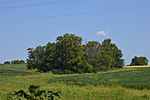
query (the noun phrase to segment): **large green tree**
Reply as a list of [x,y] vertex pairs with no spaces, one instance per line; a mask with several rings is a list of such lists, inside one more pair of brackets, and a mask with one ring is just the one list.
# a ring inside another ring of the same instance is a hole
[[123,66],[124,64],[124,60],[122,58],[123,55],[120,49],[117,49],[119,48],[115,45],[117,44],[111,43],[111,39],[105,39],[102,43],[100,49],[100,51],[96,58],[97,59],[97,63],[96,67],[100,70],[107,70],[113,68],[119,68]]
[[34,68],[40,69],[41,68],[43,59],[45,55],[45,46],[37,46],[35,49],[31,48],[26,49],[28,50],[28,54],[27,65],[28,69],[36,69]]
[[47,45],[43,46],[39,46],[35,48],[29,48],[28,50],[28,54],[27,65],[28,69],[37,69],[44,72],[51,71],[54,73],[78,73],[93,72],[94,70],[98,71],[103,70],[107,70],[112,68],[121,67],[123,66],[124,62],[124,61],[122,58],[123,55],[121,51],[116,45],[116,44],[111,43],[111,39],[106,39],[102,42],[101,46],[99,42],[95,41],[89,41],[87,44],[83,45],[82,42],[82,37],[67,33],[62,36],[58,36],[56,40],[56,42],[52,43],[49,42]]
[[62,36],[57,37],[56,42],[57,40],[56,45],[56,51],[55,56],[57,64],[56,63],[57,67],[56,65],[57,68],[62,70],[66,70],[70,72],[70,71],[74,73],[75,73],[79,72],[80,68],[80,67],[83,63],[83,59],[84,55],[82,43],[82,37],[76,36],[73,34],[66,34],[68,33],[65,34]]
[[132,66],[137,65],[148,65],[148,59],[145,57],[141,56],[139,57],[135,56],[132,60],[130,65]]
[[45,55],[43,58],[43,65],[45,65],[45,66],[48,70],[52,70],[56,68],[54,68],[56,64],[56,61],[54,57],[55,57],[56,45],[56,43],[53,43],[49,42],[45,47],[45,52],[46,50]]
[[55,43],[50,43],[50,42],[45,46],[39,46],[34,49],[33,48],[29,48],[28,50],[28,54],[27,65],[28,69],[35,69],[35,68],[40,70],[41,71],[46,72],[50,70],[54,69],[54,65],[55,61],[54,59],[55,47]]

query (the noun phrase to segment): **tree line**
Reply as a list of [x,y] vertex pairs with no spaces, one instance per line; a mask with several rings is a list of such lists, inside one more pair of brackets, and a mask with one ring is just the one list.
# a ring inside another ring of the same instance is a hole
[[5,61],[4,64],[25,64],[25,61],[23,60],[15,60],[11,61]]
[[134,57],[131,61],[130,66],[137,66],[144,65],[148,65],[148,59],[146,57],[140,56],[141,57],[134,56]]
[[57,37],[55,42],[50,42],[43,46],[38,46],[35,48],[28,48],[28,52],[27,67],[29,69],[37,69],[40,71],[44,72],[51,71],[54,73],[60,74],[64,74],[69,73],[67,74],[76,73],[88,73],[100,71],[104,71],[115,68],[121,68],[124,64],[124,59],[122,59],[123,53],[122,55],[122,51],[117,47],[117,45],[111,42],[111,39],[106,39],[101,43],[100,43],[97,41],[89,41],[85,44],[82,44],[83,39],[82,38],[82,37],[67,33],[62,36],[59,36]]

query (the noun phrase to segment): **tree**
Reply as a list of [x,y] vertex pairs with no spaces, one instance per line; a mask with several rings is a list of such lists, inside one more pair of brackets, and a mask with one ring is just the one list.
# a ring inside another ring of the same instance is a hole
[[141,56],[139,57],[135,56],[132,60],[130,65],[132,66],[137,65],[148,65],[148,59],[145,57]]
[[11,64],[11,62],[9,61],[5,61],[4,64]]
[[100,50],[100,43],[96,41],[89,41],[85,46],[85,53],[86,59],[94,58],[99,52]]
[[50,43],[50,41],[47,45],[43,46],[39,46],[34,49],[33,48],[29,48],[28,50],[28,54],[27,65],[28,69],[35,69],[35,68],[39,70],[44,72],[51,71],[54,73],[79,73],[88,72],[92,72],[93,66],[87,63],[84,59],[84,54],[82,42],[82,38],[73,34],[67,34],[67,33],[62,36],[57,37],[56,42],[57,43]]
[[106,53],[108,52],[104,51],[101,51],[97,57],[96,67],[95,65],[95,67],[97,71],[106,71],[112,68],[112,66],[114,62],[114,58],[112,58],[112,56]]
[[93,66],[94,68],[96,66],[97,62],[96,57],[98,53],[99,55],[100,49],[100,43],[97,41],[88,41],[90,42],[86,42],[88,43],[82,46],[84,46],[84,56],[85,54],[84,58],[85,56],[84,60],[87,61],[88,64]]
[[28,54],[27,65],[28,69],[35,69],[36,68],[40,70],[41,68],[42,65],[43,67],[42,62],[45,55],[45,46],[39,46],[35,48],[36,49],[30,48],[26,49],[28,50]]
[[25,64],[25,61],[23,60],[15,60],[11,61],[11,64]]
[[69,34],[67,33],[62,36],[57,37],[56,42],[57,40],[56,45],[56,49],[55,58],[57,62],[57,69],[63,70],[67,70],[72,73],[78,73],[82,68],[80,70],[80,67],[83,63],[84,54],[83,49],[82,42],[82,38],[78,36],[73,35],[75,34]]
[[42,70],[45,71],[43,70],[47,71],[55,69],[56,64],[55,55],[54,56],[56,49],[56,43],[53,43],[49,42],[45,47],[45,51],[42,61],[42,65],[40,69],[41,70]]
[[78,73],[93,72],[94,70],[98,71],[103,70],[109,70],[107,69],[122,67],[124,63],[124,61],[122,58],[123,55],[121,51],[116,45],[116,44],[111,43],[111,39],[106,39],[100,44],[99,42],[95,41],[89,41],[87,44],[83,45],[82,42],[82,37],[67,33],[62,36],[58,36],[56,40],[56,42],[52,43],[49,42],[47,45],[43,46],[39,46],[35,48],[29,48],[28,50],[28,54],[27,65],[28,69],[38,69],[38,70],[43,72],[52,71],[53,73],[57,73],[61,74],[66,73]]
[[96,56],[97,61],[96,65],[97,69],[102,70],[107,70],[113,68],[119,68],[123,66],[124,64],[124,60],[122,58],[123,55],[120,49],[117,49],[119,48],[115,45],[117,44],[111,43],[111,39],[105,39],[102,43],[100,47],[100,51],[98,55],[97,53],[97,58]]

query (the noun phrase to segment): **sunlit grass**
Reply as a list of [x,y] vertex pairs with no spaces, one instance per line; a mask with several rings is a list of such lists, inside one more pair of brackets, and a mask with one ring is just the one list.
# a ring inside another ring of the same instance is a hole
[[150,69],[144,69],[146,68],[138,69],[124,69],[105,72],[101,72],[96,74],[93,73],[89,74],[81,74],[61,75],[55,75],[51,73],[40,73],[36,71],[32,71],[26,70],[26,69],[25,65],[0,65],[0,98],[3,100],[4,99],[4,95],[12,91],[21,89],[26,90],[31,85],[38,85],[43,89],[57,91],[61,91],[62,100],[134,100],[142,100],[140,99],[149,100],[150,98],[150,90],[148,89],[150,85],[150,78],[149,80],[150,73]]
[[150,68],[150,66],[123,66],[124,69],[128,69],[137,68]]

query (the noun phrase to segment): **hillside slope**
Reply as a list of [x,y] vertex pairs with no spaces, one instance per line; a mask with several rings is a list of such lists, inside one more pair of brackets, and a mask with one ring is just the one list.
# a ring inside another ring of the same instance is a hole
[[34,71],[26,70],[26,69],[25,65],[0,65],[0,98],[4,99],[6,94],[12,91],[21,89],[25,90],[32,84],[41,86],[41,88],[56,91],[61,91],[62,99],[60,100],[77,100],[75,99],[84,100],[102,100],[100,99],[107,100],[112,100],[116,99],[121,100],[119,99],[126,100],[126,99],[130,100],[134,99],[139,100],[143,99],[145,100],[149,100],[150,98],[150,70],[149,68],[129,69],[124,69],[114,70],[106,72],[101,72],[96,74],[92,73],[84,74],[61,75],[54,75],[50,73],[41,73]]

